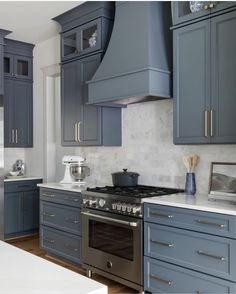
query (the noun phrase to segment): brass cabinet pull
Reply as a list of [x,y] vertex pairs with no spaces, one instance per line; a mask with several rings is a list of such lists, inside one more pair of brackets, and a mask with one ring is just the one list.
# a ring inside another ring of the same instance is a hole
[[78,122],[77,125],[77,141],[80,142],[81,142],[80,134],[80,130],[81,122]]
[[78,142],[78,127],[76,122],[75,125],[75,141]]
[[210,136],[213,137],[213,119],[214,111],[215,110],[211,109],[210,114],[211,125],[210,130]]
[[204,10],[208,10],[209,8],[209,6],[208,5],[204,5]]
[[198,290],[194,293],[199,294],[203,294],[203,292]]
[[52,198],[56,196],[54,194],[44,193],[41,195],[47,197],[52,197]]
[[55,243],[55,240],[53,239],[44,238],[43,240],[52,244]]
[[64,197],[65,200],[74,201],[74,202],[78,202],[80,200],[78,198],[68,197]]
[[12,143],[15,143],[15,140],[14,129],[12,129],[12,134],[11,132],[12,138]]
[[15,129],[15,142],[17,145],[18,141],[18,131],[19,130]]
[[153,274],[150,274],[150,277],[159,281],[163,283],[168,285],[172,285],[173,282],[171,281],[166,280],[159,277]]
[[209,111],[205,110],[204,115],[204,130],[205,128],[204,133],[205,137],[208,137],[208,112]]
[[70,218],[65,218],[65,221],[70,223],[77,224],[79,223],[79,220],[75,220]]
[[200,224],[211,225],[209,226],[214,226],[222,228],[225,227],[225,224],[220,224],[212,222],[206,221],[199,219],[197,219],[196,222]]
[[152,212],[151,210],[150,215],[152,215],[156,217],[169,218],[169,219],[173,218],[173,215],[162,214],[160,213]]
[[209,6],[210,9],[214,8],[214,3],[210,3]]
[[43,212],[43,215],[46,216],[51,217],[55,217],[55,214],[51,214],[49,213]]
[[174,247],[174,244],[172,243],[168,244],[170,243],[166,243],[161,241],[151,239],[150,241],[153,243],[164,246],[169,247]]
[[76,252],[78,251],[78,248],[76,248],[72,246],[69,244],[64,244],[65,247]]
[[208,257],[222,261],[226,260],[224,259],[226,258],[222,256],[218,256],[210,254],[209,253],[198,250],[197,253],[197,254]]

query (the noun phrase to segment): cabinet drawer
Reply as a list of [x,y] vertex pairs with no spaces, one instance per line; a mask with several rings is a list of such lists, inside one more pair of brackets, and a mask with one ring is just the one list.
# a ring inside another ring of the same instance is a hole
[[65,204],[76,207],[80,207],[81,205],[81,193],[79,192],[71,192],[59,190],[49,189],[42,189],[41,187],[40,192],[40,200],[43,200],[51,202]]
[[229,293],[236,293],[236,286],[234,283],[210,276],[196,272],[163,262],[150,258],[144,257],[144,289],[153,293],[192,293],[196,294],[207,293],[222,293],[220,294]]
[[163,260],[169,262],[210,274],[223,278],[236,281],[236,240],[215,236],[174,228],[154,224],[144,223],[144,243],[145,241],[144,249],[145,255]]
[[54,227],[55,228],[67,231],[68,232],[80,235],[81,229],[81,210],[78,208],[57,204],[41,201],[40,204],[40,222],[45,225]]
[[78,236],[59,231],[59,230],[48,228],[44,226],[41,226],[40,233],[40,241],[41,247],[49,252],[58,256],[60,256],[68,260],[72,261],[76,263],[81,263],[81,238]]
[[185,209],[167,206],[151,204],[144,204],[144,220],[149,222],[181,228],[183,228],[195,231],[232,238],[236,238],[236,217],[228,215],[207,212],[188,209]]
[[42,180],[33,180],[35,181],[27,180],[23,181],[25,180],[19,181],[20,180],[13,182],[5,182],[4,185],[4,191],[7,192],[18,192],[23,191],[38,190],[39,188],[37,186],[38,183],[42,183]]

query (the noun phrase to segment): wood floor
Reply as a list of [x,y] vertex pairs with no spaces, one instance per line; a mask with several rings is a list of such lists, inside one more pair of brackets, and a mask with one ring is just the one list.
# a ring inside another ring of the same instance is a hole
[[[55,258],[53,258],[47,255],[45,251],[41,250],[39,247],[39,241],[38,237],[32,237],[30,238],[23,239],[19,240],[9,241],[7,242],[11,244],[26,251],[41,257],[71,270],[80,274],[85,275],[85,271],[82,267],[74,266],[68,263],[63,262]],[[120,284],[103,277],[96,274],[93,274],[93,279],[104,284],[108,286],[109,291],[107,292],[110,294],[116,294],[120,293],[125,294],[138,293],[137,291]]]

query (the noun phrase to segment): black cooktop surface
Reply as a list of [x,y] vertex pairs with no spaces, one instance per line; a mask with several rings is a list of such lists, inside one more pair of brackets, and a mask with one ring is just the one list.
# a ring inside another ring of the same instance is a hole
[[179,193],[184,191],[184,190],[172,188],[158,187],[152,186],[139,185],[130,187],[110,186],[100,187],[91,188],[87,188],[88,191],[99,193],[109,194],[121,196],[126,196],[138,198],[152,197],[157,196],[161,196],[171,194]]

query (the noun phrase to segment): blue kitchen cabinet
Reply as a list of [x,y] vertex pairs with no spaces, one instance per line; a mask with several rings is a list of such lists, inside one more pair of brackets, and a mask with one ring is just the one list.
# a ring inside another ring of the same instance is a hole
[[234,127],[236,123],[235,109],[236,107],[235,93],[236,89],[236,32],[236,11],[235,10],[198,22],[175,28],[173,32],[174,62],[173,66],[174,70],[173,78],[174,94],[174,144],[229,144],[236,143],[236,131]]
[[5,190],[4,197],[4,231],[5,239],[7,239],[30,234],[37,232],[39,227],[39,191],[36,184],[43,182],[41,180],[33,181],[28,180],[26,181],[4,182],[4,189]]
[[4,53],[5,41],[4,37],[10,33],[10,31],[0,29],[0,95],[3,95],[4,93],[4,61]]
[[33,94],[32,55],[33,45],[31,44],[6,39],[6,44],[4,56],[4,84],[5,88],[4,99],[4,147],[33,147]]
[[50,254],[71,262],[78,264],[82,264],[81,257],[81,193],[62,190],[58,190],[42,187],[40,190],[40,246]]
[[[235,264],[236,258],[236,217],[228,215],[160,205],[150,204],[145,203],[144,208],[144,286],[145,290],[154,293],[235,293],[236,289],[236,268]],[[189,281],[187,284],[182,281]]]
[[109,41],[113,25],[114,11],[114,2],[87,2],[61,15],[53,19],[61,24],[61,37],[61,112],[62,116],[61,125],[62,146],[121,146],[121,109],[117,108],[88,105],[88,86],[87,82],[91,80],[100,64]]

